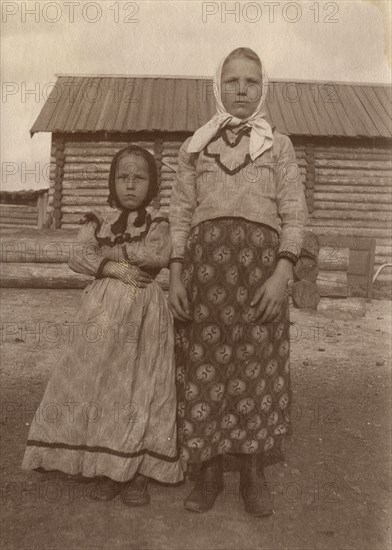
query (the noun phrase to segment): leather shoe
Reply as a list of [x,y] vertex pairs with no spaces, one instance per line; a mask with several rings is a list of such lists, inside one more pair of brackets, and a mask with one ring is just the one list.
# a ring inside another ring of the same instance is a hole
[[257,455],[252,454],[243,456],[240,474],[240,490],[243,500],[244,500],[245,510],[248,514],[258,517],[263,517],[273,514],[273,510],[270,489],[266,481],[263,473],[258,474],[257,467]]
[[93,483],[89,484],[88,498],[93,501],[100,502],[106,502],[111,500],[115,498],[119,493],[121,489],[121,484],[109,478],[105,477],[97,477]]
[[136,474],[134,478],[130,482],[126,483],[120,494],[120,499],[126,506],[133,507],[148,505],[150,502],[150,496],[148,492],[148,478],[141,474]]
[[223,481],[222,456],[218,456],[205,463],[204,462],[195,482],[193,489],[184,502],[184,505],[187,510],[200,513],[208,511],[213,507],[217,497],[223,489]]

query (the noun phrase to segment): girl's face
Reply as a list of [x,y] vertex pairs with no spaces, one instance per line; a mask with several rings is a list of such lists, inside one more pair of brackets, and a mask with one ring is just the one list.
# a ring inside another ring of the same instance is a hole
[[119,200],[122,206],[131,210],[136,210],[142,205],[147,195],[149,186],[149,171],[148,164],[145,158],[140,155],[130,153],[120,158],[118,163],[115,176],[115,189]]
[[221,96],[222,102],[227,112],[236,117],[241,119],[245,119],[251,116],[256,109],[260,101],[262,94],[262,75],[260,67],[255,61],[247,58],[233,58],[225,62],[221,74]]

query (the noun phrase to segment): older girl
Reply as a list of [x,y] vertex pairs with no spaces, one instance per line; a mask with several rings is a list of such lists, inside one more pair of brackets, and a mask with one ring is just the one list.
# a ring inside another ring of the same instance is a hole
[[289,321],[287,285],[301,248],[306,217],[306,206],[293,148],[289,138],[271,129],[263,111],[268,82],[260,58],[249,48],[239,48],[230,53],[220,64],[215,75],[214,86],[217,114],[184,143],[180,151],[178,171],[172,194],[170,217],[173,250],[171,262],[170,302],[177,323],[177,374],[179,397],[178,411],[179,433],[184,460],[202,465],[193,490],[184,503],[187,509],[200,512],[210,509],[223,488],[222,457],[225,453],[237,453],[241,457],[240,488],[247,512],[258,517],[273,513],[262,467],[282,459],[281,445],[288,428],[290,387],[289,370]]

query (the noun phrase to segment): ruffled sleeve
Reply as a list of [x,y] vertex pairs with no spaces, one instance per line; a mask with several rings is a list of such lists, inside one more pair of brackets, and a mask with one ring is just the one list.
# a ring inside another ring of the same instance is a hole
[[95,235],[97,223],[93,221],[87,221],[80,230],[75,245],[72,249],[69,261],[69,266],[74,272],[90,275],[98,278],[102,276],[102,272],[104,265],[111,259],[104,256],[101,249],[98,244]]
[[169,263],[171,254],[171,242],[168,215],[162,211],[152,210],[147,215],[145,230],[139,235],[122,245],[126,259],[132,264],[143,269],[154,269],[167,267]]

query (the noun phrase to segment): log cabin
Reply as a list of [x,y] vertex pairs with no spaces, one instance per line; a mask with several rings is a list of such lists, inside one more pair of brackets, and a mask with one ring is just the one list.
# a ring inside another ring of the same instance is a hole
[[[273,127],[290,137],[294,145],[310,213],[309,228],[322,237],[329,254],[338,258],[341,248],[361,248],[367,238],[375,250],[375,261],[371,263],[371,272],[375,273],[380,266],[391,262],[392,175],[391,150],[392,127],[390,86],[360,83],[293,81],[272,80],[269,84],[269,92],[266,103],[267,117]],[[136,143],[150,150],[154,155],[159,169],[160,193],[157,201],[163,209],[169,208],[171,189],[177,165],[177,157],[180,144],[215,113],[212,82],[209,78],[183,77],[84,76],[60,75],[30,133],[47,132],[52,134],[50,181],[47,226],[56,229],[77,228],[83,214],[95,207],[105,207],[107,198],[107,181],[111,157],[121,148],[130,143]],[[378,277],[372,293],[376,297],[391,296],[392,269],[384,269]]]

